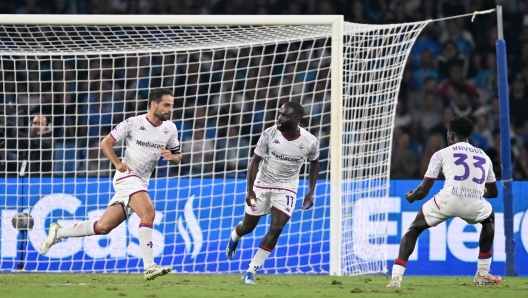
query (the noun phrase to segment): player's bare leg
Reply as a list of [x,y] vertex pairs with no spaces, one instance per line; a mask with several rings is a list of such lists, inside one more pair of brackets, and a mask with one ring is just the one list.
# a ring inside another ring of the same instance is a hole
[[494,236],[494,211],[492,211],[489,217],[482,222],[482,229],[480,234],[479,243],[478,269],[474,278],[474,283],[476,286],[480,286],[488,284],[495,284],[501,282],[501,277],[489,274],[490,267],[492,258],[492,253],[491,249],[493,244]]
[[411,224],[408,230],[401,240],[400,245],[398,257],[394,262],[392,270],[392,278],[390,283],[385,287],[400,287],[403,275],[405,271],[408,260],[415,248],[417,240],[419,236],[422,232],[430,227],[425,220],[425,217],[421,208],[415,219]]
[[48,236],[41,245],[41,254],[45,255],[53,245],[60,241],[61,238],[77,237],[81,237],[95,235],[105,235],[109,233],[126,219],[127,216],[122,205],[121,204],[118,204],[107,207],[107,208],[99,220],[89,220],[74,224],[66,227],[62,227],[56,223],[51,224],[48,232]]
[[155,215],[154,207],[148,193],[143,191],[144,192],[139,192],[132,195],[129,202],[129,206],[134,210],[140,219],[140,223],[138,233],[139,243],[145,270],[144,276],[145,280],[151,280],[155,278],[169,273],[173,269],[170,267],[161,267],[154,263],[153,256],[153,248],[154,244],[152,241],[152,231]]
[[256,216],[245,214],[244,219],[236,225],[235,229],[232,232],[226,248],[226,258],[231,259],[236,255],[237,248],[239,241],[243,236],[252,232],[257,226],[261,216]]
[[270,229],[261,241],[257,252],[254,256],[250,264],[249,263],[249,268],[242,278],[241,281],[246,284],[254,284],[254,275],[274,249],[282,232],[284,227],[290,219],[290,216],[275,208],[271,208],[271,216],[272,216]]

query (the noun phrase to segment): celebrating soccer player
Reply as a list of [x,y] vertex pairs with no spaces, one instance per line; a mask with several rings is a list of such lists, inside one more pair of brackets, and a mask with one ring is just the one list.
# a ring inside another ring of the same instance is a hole
[[444,187],[431,199],[424,204],[406,233],[401,239],[398,257],[394,262],[392,270],[392,280],[386,287],[400,287],[402,279],[408,260],[414,249],[418,238],[422,232],[430,227],[434,227],[450,218],[458,217],[470,224],[482,223],[482,227],[479,242],[478,269],[474,278],[474,285],[479,286],[501,282],[501,277],[489,274],[492,254],[491,250],[494,237],[494,214],[491,204],[483,198],[496,198],[498,194],[493,166],[489,157],[480,149],[469,144],[469,138],[473,130],[473,123],[466,117],[455,117],[450,121],[447,133],[448,147],[440,150],[433,154],[423,181],[415,190],[411,190],[405,195],[408,202],[412,203],[427,196],[437,177],[442,172],[445,177]]
[[310,161],[309,180],[309,190],[305,196],[301,209],[306,210],[313,206],[313,195],[319,171],[319,142],[313,135],[298,125],[304,114],[303,108],[299,103],[290,101],[286,103],[280,108],[277,124],[265,130],[262,134],[256,146],[252,160],[248,170],[247,181],[247,193],[244,219],[233,230],[226,249],[226,257],[231,260],[235,255],[238,244],[242,236],[252,232],[257,225],[261,216],[271,213],[271,226],[268,232],[261,241],[257,252],[253,258],[246,273],[241,277],[241,282],[245,284],[255,284],[253,276],[273,250],[284,227],[289,220],[295,205],[300,170],[307,157]]
[[[174,165],[179,164],[182,158],[176,127],[169,119],[173,110],[174,98],[170,89],[160,88],[151,91],[148,97],[149,110],[147,114],[131,117],[119,124],[101,141],[101,147],[103,152],[116,168],[113,183],[115,194],[110,201],[106,210],[99,220],[89,220],[62,228],[57,222],[50,225],[48,236],[41,245],[40,253],[45,255],[51,247],[63,238],[70,237],[81,237],[93,235],[106,235],[129,217],[135,211],[140,219],[138,234],[139,242],[145,270],[144,275],[145,280],[150,280],[168,273],[173,269],[169,267],[160,267],[153,260],[153,235],[152,231],[155,214],[154,207],[147,190],[151,174],[158,163],[160,157]],[[114,152],[113,143],[126,139],[126,147],[125,156],[121,161]]]

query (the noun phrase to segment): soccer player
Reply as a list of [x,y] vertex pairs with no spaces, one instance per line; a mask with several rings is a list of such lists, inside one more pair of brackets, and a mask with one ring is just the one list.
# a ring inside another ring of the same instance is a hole
[[313,135],[298,125],[304,114],[304,109],[299,103],[290,101],[286,103],[280,108],[277,124],[265,130],[262,134],[256,146],[253,157],[249,166],[247,178],[247,193],[244,219],[235,228],[232,232],[226,248],[226,257],[231,260],[235,255],[238,244],[241,238],[255,229],[261,217],[271,213],[271,225],[268,232],[261,241],[257,252],[254,256],[247,271],[241,278],[241,283],[255,285],[254,275],[274,249],[284,227],[289,220],[295,205],[300,170],[306,159],[310,160],[309,181],[309,190],[305,196],[301,209],[306,210],[313,206],[313,196],[319,171],[319,142]]
[[[150,280],[168,273],[173,269],[169,267],[160,267],[153,260],[153,240],[152,231],[155,213],[153,204],[147,190],[151,174],[158,163],[160,157],[174,165],[179,164],[182,158],[176,127],[169,119],[173,110],[174,98],[170,89],[160,88],[151,91],[148,97],[149,110],[147,114],[131,117],[117,125],[101,143],[101,147],[103,152],[116,168],[113,183],[115,194],[110,201],[106,210],[99,220],[90,220],[81,222],[71,226],[63,227],[56,223],[50,225],[48,236],[41,245],[40,253],[45,255],[54,244],[67,237],[81,237],[93,235],[106,235],[129,217],[135,211],[140,219],[138,235],[141,253],[144,264],[144,280]],[[126,139],[126,149],[124,158],[120,160],[114,152],[113,143]]]
[[414,249],[418,238],[422,232],[430,227],[434,227],[450,218],[458,217],[471,224],[481,223],[482,227],[479,242],[478,269],[474,278],[474,285],[479,286],[501,282],[501,277],[489,274],[492,254],[491,250],[494,237],[494,212],[490,203],[483,198],[497,198],[498,190],[491,160],[482,150],[469,144],[469,138],[473,130],[473,122],[466,117],[455,117],[449,123],[447,134],[448,147],[440,150],[433,154],[423,180],[416,190],[411,190],[405,195],[408,202],[425,199],[441,171],[445,177],[444,187],[431,199],[424,204],[406,233],[401,239],[398,257],[394,262],[392,270],[392,280],[386,287],[400,287],[402,279],[408,260]]

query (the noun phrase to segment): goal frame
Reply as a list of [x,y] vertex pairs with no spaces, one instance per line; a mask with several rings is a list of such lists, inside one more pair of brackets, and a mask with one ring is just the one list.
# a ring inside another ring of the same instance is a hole
[[0,14],[0,24],[23,25],[122,25],[154,26],[159,25],[204,26],[223,25],[227,26],[264,25],[332,25],[331,52],[331,91],[330,174],[330,247],[329,274],[339,276],[343,275],[341,254],[342,250],[342,203],[341,199],[342,187],[342,129],[343,92],[342,88],[343,78],[344,15],[207,15],[97,15],[53,15],[49,14],[31,15],[16,15]]

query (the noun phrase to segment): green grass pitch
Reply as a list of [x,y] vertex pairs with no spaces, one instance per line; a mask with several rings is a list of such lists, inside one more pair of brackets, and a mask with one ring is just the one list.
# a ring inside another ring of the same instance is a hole
[[256,275],[256,286],[242,285],[239,280],[242,275],[170,274],[146,283],[141,274],[53,274],[31,273],[0,273],[0,293],[1,298],[22,297],[38,298],[47,297],[71,297],[75,298],[88,297],[104,298],[109,297],[205,297],[209,298],[230,297],[392,297],[418,297],[422,298],[437,297],[476,297],[480,298],[491,297],[528,297],[528,278],[518,277],[504,277],[501,284],[475,288],[472,277],[445,277],[405,276],[401,288],[384,288],[390,277],[379,276],[342,277],[315,275]]

